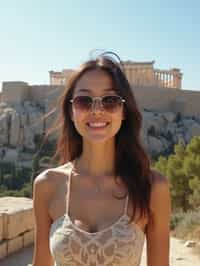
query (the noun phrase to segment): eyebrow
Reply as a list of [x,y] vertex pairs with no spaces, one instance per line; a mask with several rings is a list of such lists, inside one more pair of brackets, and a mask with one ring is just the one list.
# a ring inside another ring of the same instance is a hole
[[[85,88],[81,88],[77,91],[80,92],[91,92],[91,90]],[[113,88],[107,88],[103,90],[106,92],[113,91],[117,91]]]

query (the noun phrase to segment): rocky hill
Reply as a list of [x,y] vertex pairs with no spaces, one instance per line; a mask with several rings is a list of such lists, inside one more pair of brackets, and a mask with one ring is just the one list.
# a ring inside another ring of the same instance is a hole
[[[34,137],[37,135],[41,135],[45,132],[47,127],[51,124],[52,121],[43,119],[45,112],[45,108],[37,103],[28,101],[24,101],[23,104],[12,106],[5,102],[0,102],[0,161],[30,161],[35,149]],[[151,155],[155,156],[167,154],[171,153],[175,144],[181,139],[187,144],[193,136],[200,136],[200,117],[196,116],[188,117],[183,117],[180,113],[166,112],[155,112],[145,109],[142,111],[143,119],[143,123],[141,135],[142,141],[146,149]]]

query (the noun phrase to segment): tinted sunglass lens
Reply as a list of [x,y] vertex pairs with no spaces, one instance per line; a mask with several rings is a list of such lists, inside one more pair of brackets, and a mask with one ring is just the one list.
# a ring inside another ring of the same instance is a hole
[[80,110],[85,111],[90,109],[92,103],[92,99],[90,97],[86,96],[77,96],[76,98],[75,96],[74,102],[75,108],[79,109]]
[[104,97],[102,102],[104,107],[107,111],[112,111],[110,112],[118,110],[118,108],[120,108],[122,103],[121,98],[118,96],[106,96]]

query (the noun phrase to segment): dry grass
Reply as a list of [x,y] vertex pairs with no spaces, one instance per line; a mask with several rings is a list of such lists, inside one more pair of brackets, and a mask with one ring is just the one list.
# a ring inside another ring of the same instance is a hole
[[199,256],[200,258],[200,210],[196,210],[198,211],[190,211],[186,213],[181,212],[173,214],[172,216],[171,223],[172,235],[178,238],[185,240],[192,240],[197,241],[198,244],[193,248],[193,252]]
[[173,214],[172,216],[171,223],[171,229],[173,230],[173,234],[177,237],[179,237],[185,239],[189,239],[187,238],[194,239],[200,241],[200,210],[196,210],[198,211],[189,211],[186,213],[181,212]]

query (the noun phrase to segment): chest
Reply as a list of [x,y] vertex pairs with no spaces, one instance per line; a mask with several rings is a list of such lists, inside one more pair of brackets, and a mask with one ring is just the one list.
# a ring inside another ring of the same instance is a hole
[[69,196],[66,190],[60,188],[54,195],[51,200],[49,207],[49,213],[53,221],[67,212],[72,222],[78,226],[86,231],[91,232],[97,231],[101,230],[116,221],[119,217],[123,215],[125,210],[126,198],[120,199],[115,198],[112,194],[120,196],[125,194],[116,193],[113,191],[107,191],[104,193],[96,193],[91,190],[86,189],[81,191],[71,189]]
[[[127,194],[126,188],[122,185],[112,184],[104,187],[103,192],[99,193],[94,192],[94,188],[90,185],[90,186],[73,182],[73,186],[71,185],[69,190],[67,185],[63,182],[57,186],[55,192],[52,196],[49,205],[49,213],[53,222],[57,219],[67,213],[72,223],[81,229],[87,232],[95,232],[103,230],[116,222],[125,213],[131,217],[132,213],[132,206],[131,201],[124,197],[122,199],[121,197]],[[138,224],[143,232],[146,223],[146,219],[139,219]],[[120,197],[120,199],[116,197]]]

